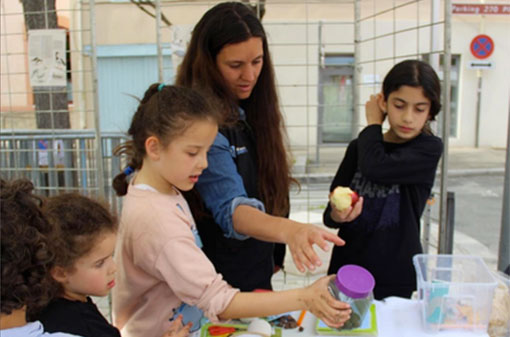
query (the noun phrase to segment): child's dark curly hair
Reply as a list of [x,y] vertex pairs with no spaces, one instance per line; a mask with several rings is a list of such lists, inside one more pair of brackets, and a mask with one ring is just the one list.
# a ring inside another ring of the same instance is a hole
[[[55,258],[54,265],[73,271],[76,260],[88,254],[104,233],[115,233],[118,227],[118,223],[116,217],[110,213],[107,206],[97,201],[82,195],[75,193],[65,193],[46,199],[42,209],[43,213],[53,227],[58,237],[51,244],[56,253]],[[56,297],[63,292],[62,286],[55,281],[52,281],[52,289]]]
[[32,194],[34,187],[30,181],[25,179],[8,182],[0,178],[1,240],[1,313],[7,315],[24,307],[39,307],[46,304],[49,296],[48,291],[47,274],[53,259],[53,253],[48,245],[49,237],[52,232],[52,228],[43,216],[40,209],[41,199]]

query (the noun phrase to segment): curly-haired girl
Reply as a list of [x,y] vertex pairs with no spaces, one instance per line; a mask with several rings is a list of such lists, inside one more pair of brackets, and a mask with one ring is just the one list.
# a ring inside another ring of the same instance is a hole
[[1,294],[0,335],[4,337],[32,337],[55,336],[63,337],[72,335],[61,333],[50,334],[45,332],[41,322],[35,322],[27,323],[26,316],[27,308],[44,305],[48,297],[48,285],[46,281],[47,272],[53,260],[53,253],[48,244],[48,236],[52,234],[52,229],[41,213],[39,206],[41,199],[32,194],[33,184],[27,180],[17,180],[9,182],[0,179],[1,239]]
[[55,296],[50,303],[37,317],[49,331],[63,331],[84,336],[120,336],[118,330],[107,322],[89,296],[106,296],[114,285],[114,278],[116,267],[112,257],[116,239],[117,221],[109,212],[107,208],[98,202],[78,194],[63,194],[49,198],[42,207],[42,211],[59,236],[52,243],[56,253],[54,265],[50,271]]

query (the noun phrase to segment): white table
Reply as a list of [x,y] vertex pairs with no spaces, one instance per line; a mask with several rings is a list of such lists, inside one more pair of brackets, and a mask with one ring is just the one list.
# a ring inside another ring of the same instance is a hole
[[[375,301],[376,307],[378,330],[378,337],[489,337],[488,333],[475,333],[468,331],[440,331],[434,334],[426,333],[423,326],[421,318],[421,309],[419,301],[395,297],[390,297],[382,301]],[[286,329],[282,330],[282,337],[303,337],[318,336],[315,330],[316,317],[310,313],[307,312],[302,324],[304,330],[300,333],[297,328],[292,330]],[[295,312],[291,314],[297,319],[300,312]]]

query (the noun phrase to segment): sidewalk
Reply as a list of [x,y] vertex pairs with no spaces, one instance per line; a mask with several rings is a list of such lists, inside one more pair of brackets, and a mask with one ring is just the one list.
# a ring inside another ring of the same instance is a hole
[[506,149],[502,148],[450,148],[448,155],[448,168],[449,176],[454,175],[495,174],[504,174],[506,155]]
[[[448,170],[449,176],[488,174],[504,174],[506,155],[506,148],[483,148],[461,147],[450,147],[448,153]],[[298,155],[297,166],[294,171],[294,177],[301,181],[307,181],[311,183],[330,183],[345,153],[346,147],[333,147],[331,148],[325,148],[320,150],[320,164],[309,164],[307,167],[303,166],[306,161],[306,155]],[[440,163],[437,173],[437,177],[440,177],[441,169]]]

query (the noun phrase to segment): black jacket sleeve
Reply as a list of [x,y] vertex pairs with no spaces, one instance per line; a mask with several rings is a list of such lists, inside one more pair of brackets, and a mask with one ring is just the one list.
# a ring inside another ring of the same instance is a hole
[[378,183],[389,184],[432,184],[435,176],[435,171],[443,150],[443,145],[441,139],[435,136],[422,134],[410,141],[390,152],[386,152],[383,141],[382,129],[380,125],[369,125],[360,134],[358,138],[358,164],[362,175],[368,179]]

